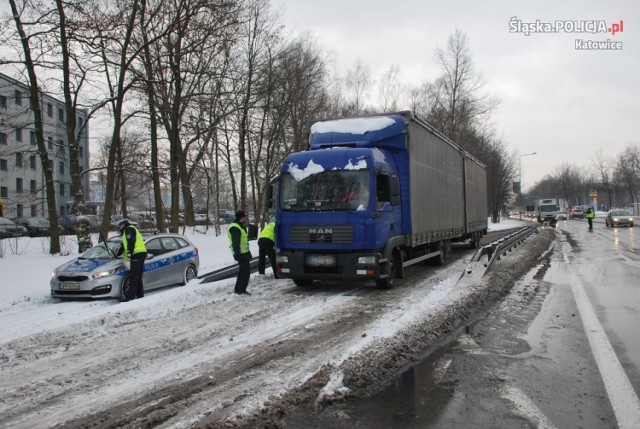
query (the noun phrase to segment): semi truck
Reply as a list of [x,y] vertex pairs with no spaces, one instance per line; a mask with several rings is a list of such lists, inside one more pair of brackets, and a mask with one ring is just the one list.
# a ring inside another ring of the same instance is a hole
[[437,265],[443,264],[453,241],[468,241],[471,247],[477,248],[483,235],[487,232],[487,185],[485,166],[433,127],[409,111],[396,113],[342,118],[317,121],[310,126],[308,150],[289,154],[282,164],[275,193],[277,265],[278,276],[292,279],[299,286],[309,285],[315,280],[375,280],[379,287],[390,289],[398,278],[403,278],[405,267],[430,259]]

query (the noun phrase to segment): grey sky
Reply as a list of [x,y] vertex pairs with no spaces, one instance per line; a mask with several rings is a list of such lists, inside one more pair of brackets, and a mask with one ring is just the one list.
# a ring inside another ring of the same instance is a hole
[[[400,68],[402,82],[416,84],[432,80],[441,72],[434,60],[434,49],[445,46],[448,36],[458,29],[467,34],[475,64],[487,82],[486,90],[502,101],[493,117],[495,129],[509,147],[521,155],[537,152],[535,156],[522,157],[523,185],[526,189],[565,162],[587,170],[593,168],[591,160],[599,149],[606,155],[618,156],[628,144],[640,144],[640,45],[638,22],[640,15],[640,2],[634,0],[620,1],[461,1],[405,0],[401,2],[370,0],[273,0],[274,7],[282,6],[282,20],[291,33],[310,32],[325,50],[334,53],[341,75],[360,58],[370,69],[374,79],[394,64]],[[528,35],[510,32],[509,22],[513,16],[524,22],[554,23],[559,20],[589,20],[604,21],[608,27],[623,20],[624,31],[614,35],[607,33],[540,33]],[[576,39],[622,42],[622,50],[576,50]]]

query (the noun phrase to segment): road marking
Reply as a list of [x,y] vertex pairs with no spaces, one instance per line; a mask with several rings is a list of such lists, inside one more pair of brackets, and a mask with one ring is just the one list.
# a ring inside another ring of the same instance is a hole
[[562,252],[569,271],[571,288],[597,365],[604,383],[620,429],[640,428],[640,400],[636,394],[602,326],[582,285],[588,282],[582,275],[578,274],[569,262],[566,252]]
[[535,422],[538,429],[556,429],[553,424],[535,404],[532,400],[519,389],[512,386],[507,386],[502,392],[502,397],[512,402],[521,415],[530,420]]

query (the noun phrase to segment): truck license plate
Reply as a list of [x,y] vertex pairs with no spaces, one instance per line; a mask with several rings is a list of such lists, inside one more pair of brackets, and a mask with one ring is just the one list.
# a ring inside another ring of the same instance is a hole
[[59,289],[62,290],[79,290],[80,288],[80,284],[78,283],[60,283],[59,285]]
[[306,266],[313,267],[335,267],[337,264],[337,259],[336,255],[322,254],[311,254],[305,256],[305,260]]

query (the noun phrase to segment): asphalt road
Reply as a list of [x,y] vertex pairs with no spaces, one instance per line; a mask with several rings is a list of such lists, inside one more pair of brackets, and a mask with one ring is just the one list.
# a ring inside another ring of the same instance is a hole
[[557,238],[536,267],[518,281],[503,300],[478,320],[474,321],[450,343],[395,379],[386,387],[373,395],[350,400],[324,412],[326,427],[343,428],[364,427],[373,428],[640,428],[640,341],[636,331],[640,321],[640,297],[637,280],[640,257],[637,252],[640,228],[605,228],[604,220],[596,219],[593,232],[588,230],[586,221],[560,221],[555,229]]

